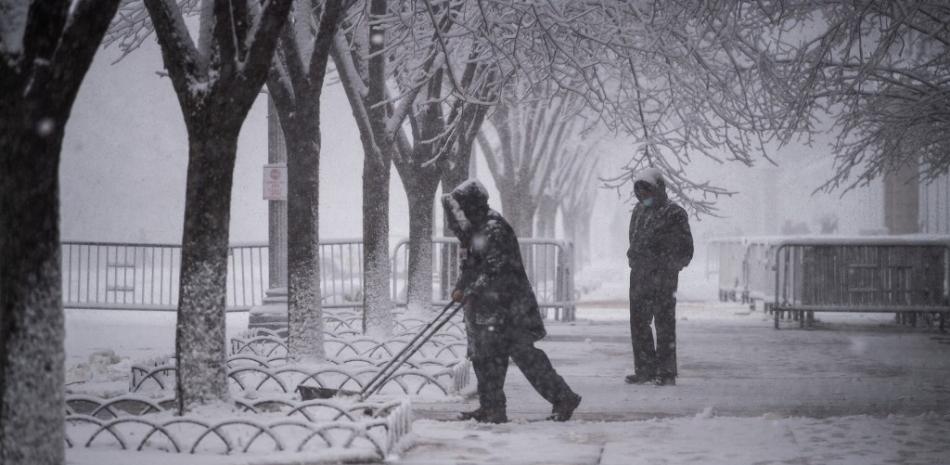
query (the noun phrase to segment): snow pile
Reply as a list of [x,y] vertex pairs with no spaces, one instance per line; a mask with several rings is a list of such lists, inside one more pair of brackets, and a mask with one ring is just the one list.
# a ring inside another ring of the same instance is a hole
[[118,395],[126,391],[128,386],[128,374],[132,364],[129,358],[121,358],[112,350],[98,350],[89,355],[87,361],[70,366],[66,371],[66,392],[76,392],[94,393],[100,395]]

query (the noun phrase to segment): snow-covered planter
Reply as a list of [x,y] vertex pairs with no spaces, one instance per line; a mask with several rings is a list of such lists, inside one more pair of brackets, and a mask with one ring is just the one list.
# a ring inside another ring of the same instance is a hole
[[[380,370],[390,359],[354,357],[331,361],[324,365],[315,367],[294,365],[282,357],[268,359],[243,354],[230,358],[228,375],[232,392],[248,395],[271,394],[293,394],[299,385],[303,385],[359,392]],[[429,399],[441,398],[457,394],[470,383],[470,362],[464,359],[412,358],[381,387],[379,394],[385,396],[419,396]],[[173,359],[165,363],[151,366],[133,365],[130,392],[139,393],[173,390],[176,370]]]
[[244,399],[236,401],[234,407],[182,416],[173,415],[174,398],[153,399],[132,395],[108,399],[84,396],[66,396],[66,445],[72,447],[199,454],[250,454],[265,457],[276,452],[305,452],[307,461],[382,461],[393,452],[411,429],[411,406],[406,399],[383,402],[348,402],[344,400],[317,400],[302,402],[278,398]]
[[[353,391],[360,391],[383,366],[410,343],[413,336],[428,322],[414,319],[401,319],[400,328],[408,332],[394,339],[379,340],[364,336],[340,337],[326,337],[325,346],[329,365],[316,368],[291,366],[286,363],[287,343],[282,334],[260,328],[231,339],[232,357],[229,362],[232,390],[292,393],[299,384]],[[470,362],[465,358],[467,346],[459,321],[457,325],[447,325],[419,349],[382,387],[380,394],[424,396],[429,399],[457,394],[470,383]],[[166,365],[146,371],[139,369],[140,375],[134,375],[133,385],[141,387],[147,377],[168,376],[175,368]],[[338,326],[332,330],[347,330],[354,320],[347,318],[337,318]]]

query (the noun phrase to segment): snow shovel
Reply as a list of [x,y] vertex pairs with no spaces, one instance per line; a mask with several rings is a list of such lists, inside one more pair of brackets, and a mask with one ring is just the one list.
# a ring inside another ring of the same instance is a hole
[[401,366],[405,363],[464,307],[464,301],[457,304],[452,300],[443,308],[441,312],[418,333],[414,336],[412,340],[389,361],[382,368],[359,392],[328,388],[298,385],[296,390],[301,394],[301,400],[326,399],[338,396],[355,397],[362,401],[379,391],[391,378]]

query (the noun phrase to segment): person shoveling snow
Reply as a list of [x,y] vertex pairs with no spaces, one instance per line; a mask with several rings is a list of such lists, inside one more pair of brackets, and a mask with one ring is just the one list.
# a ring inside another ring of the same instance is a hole
[[479,422],[502,423],[507,421],[504,383],[510,357],[540,395],[553,404],[551,420],[568,421],[581,400],[554,369],[547,355],[533,344],[546,335],[536,299],[524,267],[517,238],[511,226],[499,213],[489,208],[487,190],[476,180],[468,180],[442,198],[448,225],[461,243],[462,253],[461,274],[452,295],[454,301],[463,302],[468,344],[468,355],[475,371],[480,406],[477,410],[460,413],[461,420],[474,419]]

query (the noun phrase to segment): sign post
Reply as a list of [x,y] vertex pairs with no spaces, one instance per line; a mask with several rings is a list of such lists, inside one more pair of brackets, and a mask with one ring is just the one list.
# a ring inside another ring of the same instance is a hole
[[268,96],[268,159],[263,169],[262,198],[268,201],[269,270],[268,277],[269,285],[262,304],[251,309],[249,316],[249,328],[264,328],[279,330],[287,327],[287,190],[286,146],[273,102]]

